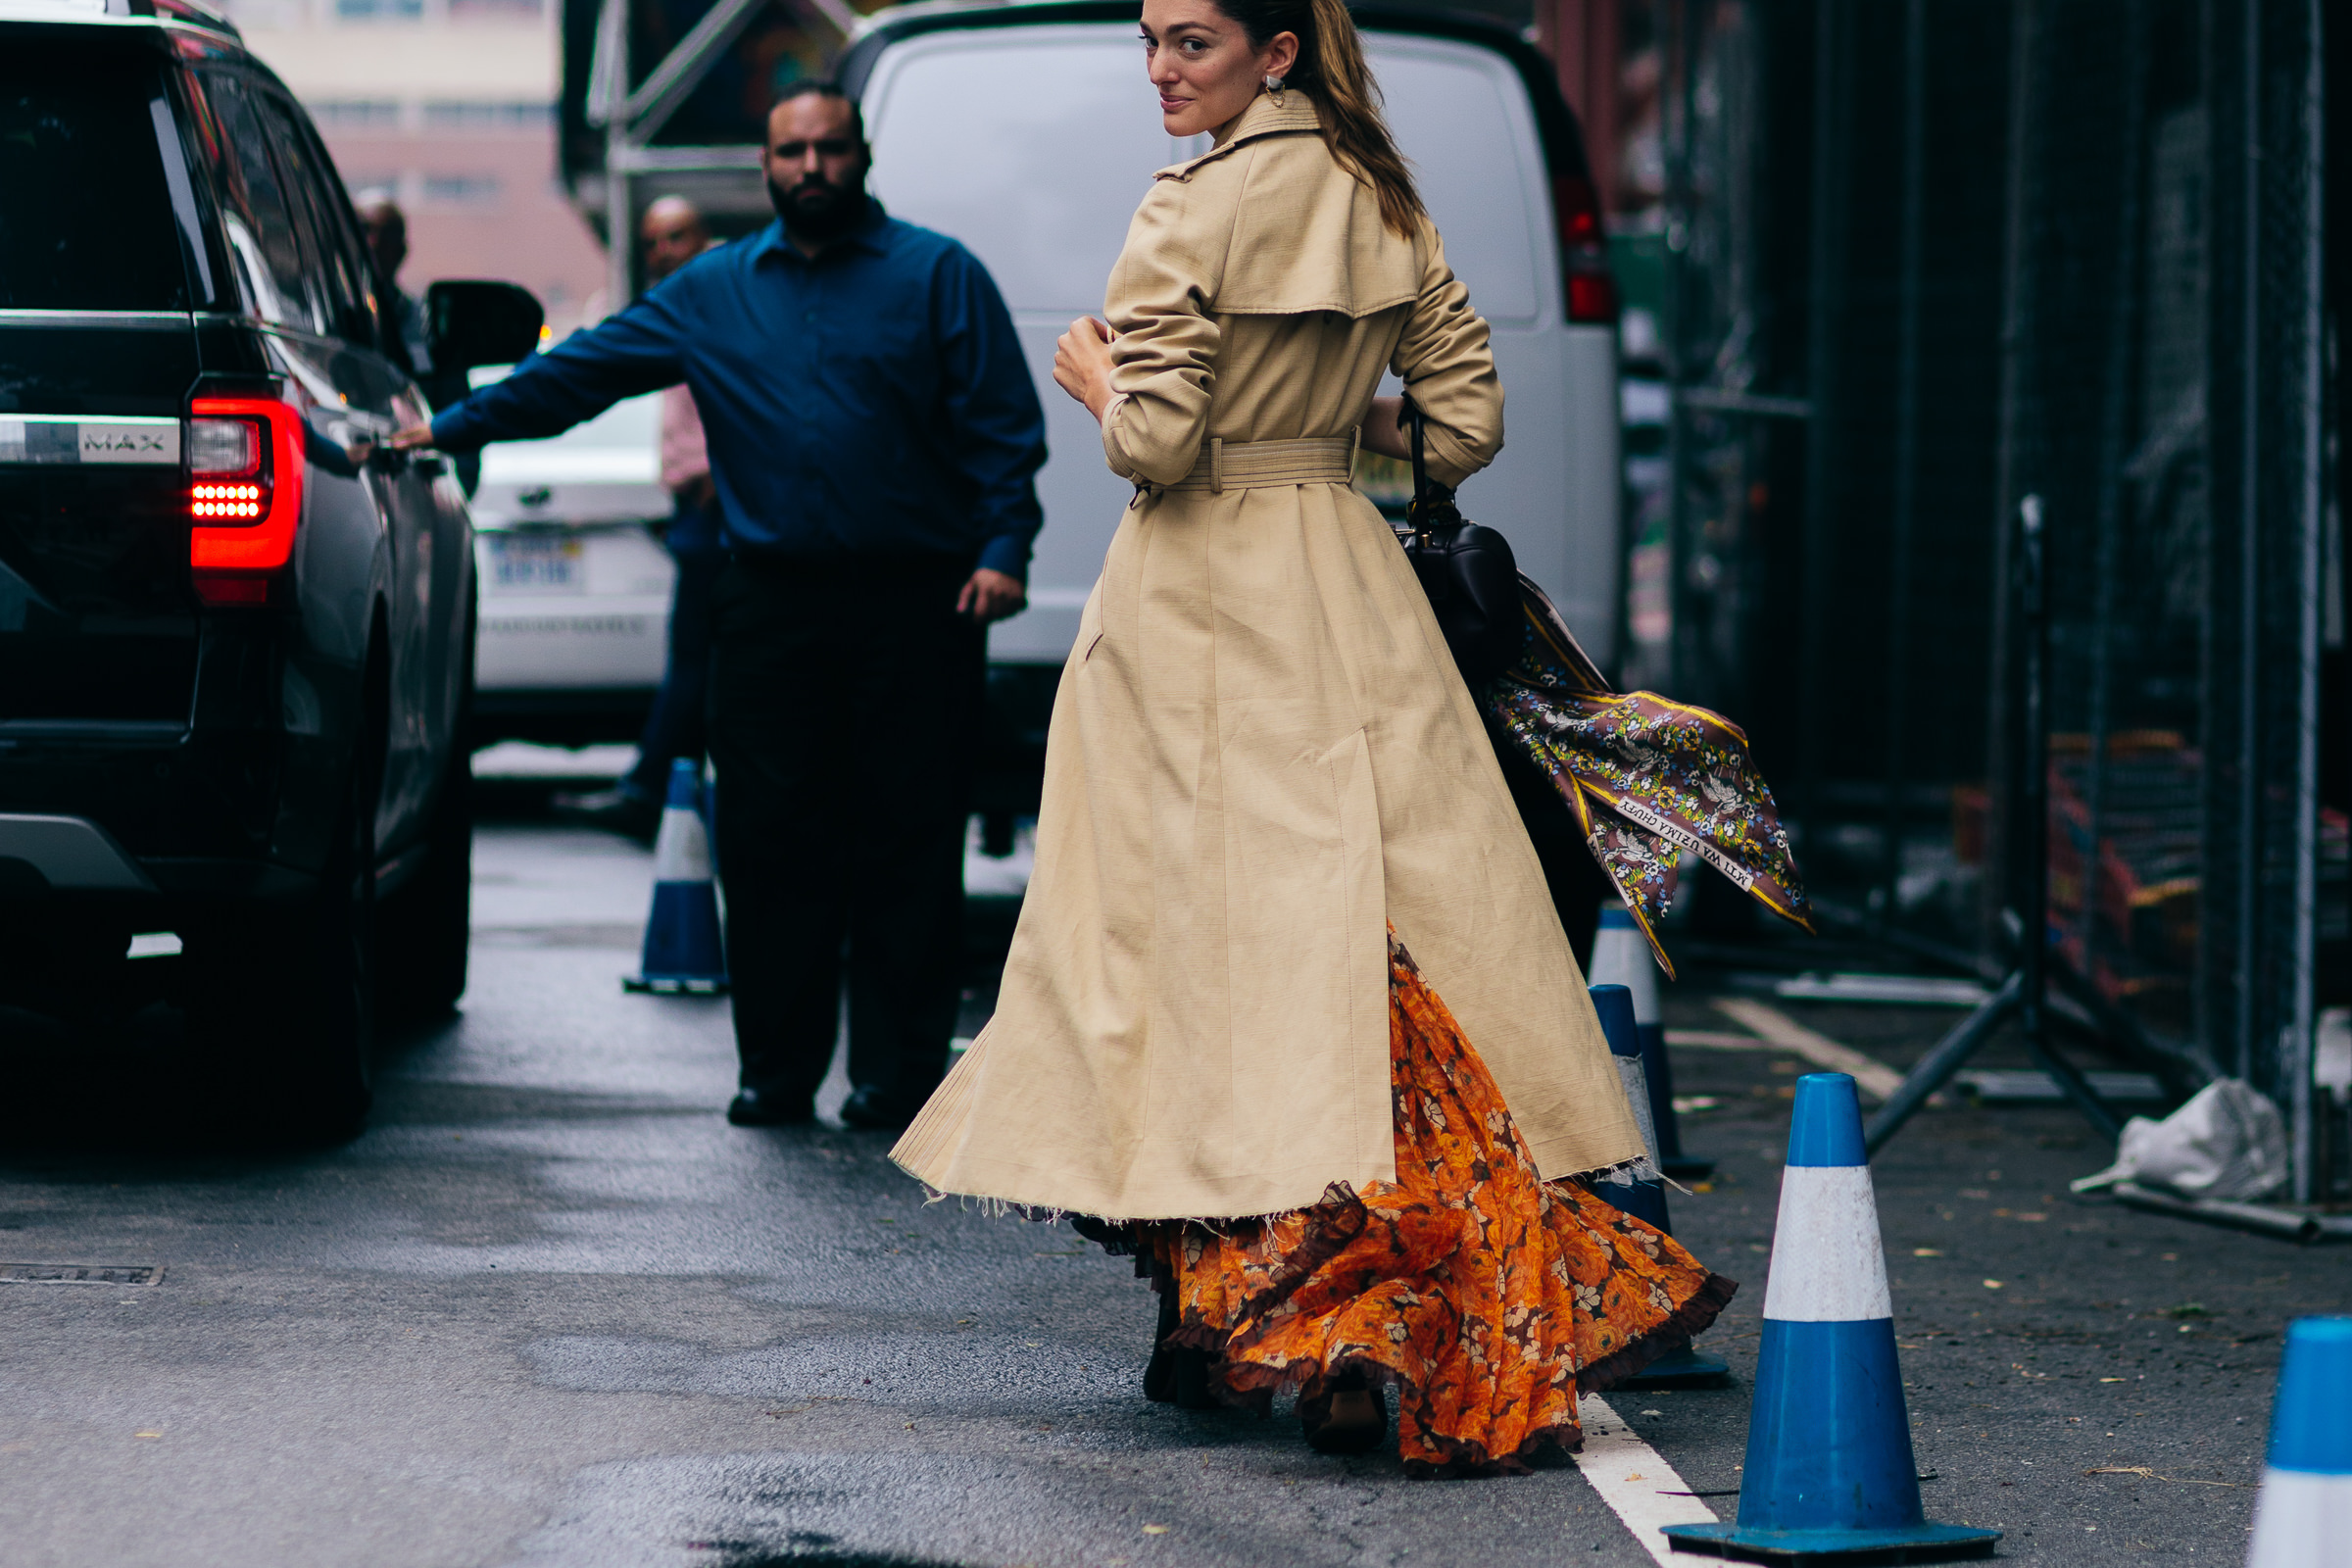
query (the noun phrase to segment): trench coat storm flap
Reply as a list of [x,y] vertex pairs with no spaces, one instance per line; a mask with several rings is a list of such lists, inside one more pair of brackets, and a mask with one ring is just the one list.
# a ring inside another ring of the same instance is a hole
[[[1154,176],[1107,287],[1115,396],[1102,420],[1108,466],[1139,485],[1085,610],[1053,710],[1036,860],[993,1019],[892,1152],[899,1164],[937,1191],[1113,1219],[1241,1218],[1310,1206],[1333,1185],[1395,1180],[1387,944],[1392,927],[1485,1060],[1546,1180],[1634,1162],[1642,1147],[1583,983],[1479,715],[1395,533],[1346,478],[1347,449],[1389,367],[1426,412],[1431,474],[1453,486],[1490,463],[1501,446],[1501,400],[1486,328],[1426,221],[1410,239],[1383,227],[1375,196],[1326,150],[1313,103],[1297,91],[1258,99],[1214,149]],[[1249,483],[1250,443],[1317,441],[1339,471],[1305,483]]]

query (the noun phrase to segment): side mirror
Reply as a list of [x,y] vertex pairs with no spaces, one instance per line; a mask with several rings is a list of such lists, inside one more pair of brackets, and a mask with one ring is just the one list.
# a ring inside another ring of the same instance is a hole
[[442,280],[429,285],[423,302],[428,330],[428,349],[436,373],[460,371],[480,366],[517,364],[536,351],[545,315],[540,304],[527,290],[510,283],[481,280]]

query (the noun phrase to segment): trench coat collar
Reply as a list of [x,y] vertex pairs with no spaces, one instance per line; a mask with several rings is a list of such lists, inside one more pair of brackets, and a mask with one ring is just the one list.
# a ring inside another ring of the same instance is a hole
[[1312,98],[1295,89],[1282,94],[1279,104],[1273,94],[1259,94],[1234,122],[1225,138],[1210,150],[1181,164],[1157,171],[1154,177],[1184,180],[1199,167],[1226,156],[1244,144],[1270,135],[1307,131],[1321,132],[1321,120]]

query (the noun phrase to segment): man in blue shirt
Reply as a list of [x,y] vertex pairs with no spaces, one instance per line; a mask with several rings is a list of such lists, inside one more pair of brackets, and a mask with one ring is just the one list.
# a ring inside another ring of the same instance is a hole
[[716,591],[710,744],[718,778],[716,836],[742,1081],[729,1119],[758,1126],[807,1121],[836,1039],[844,937],[850,954],[852,1097],[842,1115],[856,1127],[903,1127],[941,1077],[960,1000],[961,878],[970,770],[984,696],[985,624],[1022,610],[1031,540],[1043,521],[1032,479],[1045,459],[1042,413],[1005,306],[984,267],[956,241],[887,217],[863,190],[870,156],[856,104],[830,85],[799,84],[773,109],[761,162],[779,221],[690,262],[634,304],[395,441],[464,450],[493,440],[551,436],[628,397],[684,380],[702,416],[730,564]]

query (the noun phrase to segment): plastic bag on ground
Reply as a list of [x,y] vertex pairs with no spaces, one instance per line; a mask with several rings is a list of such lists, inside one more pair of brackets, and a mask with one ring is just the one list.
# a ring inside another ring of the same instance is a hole
[[2259,1200],[2285,1183],[2288,1173],[2285,1129],[2278,1106],[2243,1080],[2224,1079],[2210,1084],[2161,1122],[2134,1115],[2122,1130],[2116,1161],[2103,1171],[2072,1182],[2074,1192],[2095,1191],[2126,1181],[2166,1189],[2183,1198],[2235,1201]]

